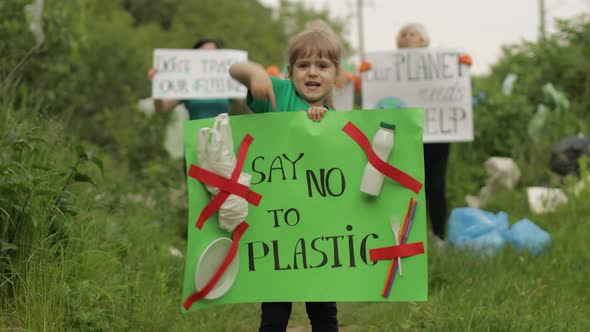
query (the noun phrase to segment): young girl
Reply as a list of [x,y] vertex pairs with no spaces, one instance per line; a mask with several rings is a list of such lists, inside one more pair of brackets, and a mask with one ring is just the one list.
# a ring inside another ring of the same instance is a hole
[[[445,231],[448,210],[446,196],[446,173],[448,160],[450,149],[450,143],[446,142],[438,143],[424,143],[425,190],[428,213],[430,219],[437,246],[444,247]],[[398,33],[397,38],[397,45],[399,49],[412,48],[424,48],[429,47],[430,41],[428,34],[424,26],[419,23],[409,23],[402,27]],[[464,64],[471,65],[471,59],[467,54],[459,55],[458,62]]]
[[[314,121],[320,121],[329,108],[327,104],[327,98],[332,90],[339,71],[340,55],[340,45],[328,32],[319,30],[310,30],[302,32],[294,37],[289,45],[287,53],[288,59],[288,74],[289,80],[282,80],[268,75],[263,67],[253,62],[246,62],[233,65],[230,69],[231,76],[248,87],[247,104],[254,112],[259,113],[276,111],[281,112],[306,111],[309,118]],[[337,308],[335,302],[306,302],[306,310],[312,326],[312,330],[327,332],[338,331]],[[259,331],[285,331],[291,313],[292,303],[288,302],[262,303],[262,317]]]
[[281,112],[296,111],[307,111],[309,118],[315,121],[320,121],[327,109],[326,98],[332,90],[336,78],[339,72],[340,50],[338,42],[334,40],[329,33],[319,30],[309,30],[300,33],[294,37],[289,45],[287,53],[288,59],[288,74],[289,80],[282,80],[268,75],[262,66],[252,62],[246,62],[233,65],[230,69],[230,75],[248,87],[247,104],[254,112],[259,113],[275,111]]

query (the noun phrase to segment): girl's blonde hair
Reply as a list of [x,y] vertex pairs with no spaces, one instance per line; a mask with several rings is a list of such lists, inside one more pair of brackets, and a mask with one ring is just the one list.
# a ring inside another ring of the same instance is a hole
[[287,51],[287,56],[289,67],[289,76],[291,76],[293,66],[299,58],[316,55],[321,58],[325,58],[331,61],[336,67],[338,70],[340,62],[340,45],[337,39],[329,32],[312,28],[311,30],[306,30],[301,32],[291,39]]
[[413,29],[417,31],[420,36],[422,40],[421,47],[428,47],[430,43],[429,35],[428,34],[425,28],[422,24],[418,23],[409,23],[405,25],[399,30],[399,31],[397,35],[397,47],[399,48],[401,44],[402,34],[408,29]]

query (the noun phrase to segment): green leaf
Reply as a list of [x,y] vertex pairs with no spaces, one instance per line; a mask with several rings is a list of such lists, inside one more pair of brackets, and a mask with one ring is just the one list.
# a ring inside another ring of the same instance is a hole
[[102,160],[95,156],[91,158],[91,160],[100,170],[102,175],[104,176],[104,165],[102,161]]
[[61,191],[57,189],[53,189],[45,187],[45,188],[36,189],[35,192],[36,196],[56,196],[60,194],[61,192]]
[[86,151],[86,156],[87,160],[91,160],[93,159],[95,155],[95,151]]
[[34,164],[30,166],[32,167],[30,168],[44,171],[49,171],[53,169],[42,165]]
[[18,248],[18,246],[12,243],[7,242],[3,240],[0,240],[0,251],[17,250]]
[[65,204],[59,207],[60,210],[65,214],[74,216],[77,215],[77,211],[75,205]]
[[91,177],[87,175],[82,173],[76,172],[73,177],[73,180],[77,182],[84,182],[96,185],[96,184],[92,179]]
[[75,148],[79,158],[82,160],[87,160],[87,156],[86,152],[82,146],[81,145],[77,145]]
[[41,142],[47,144],[47,141],[40,137],[34,136],[27,138],[31,141]]
[[9,222],[11,222],[12,221],[12,217],[11,216],[5,209],[0,207],[0,212],[2,212],[6,217]]

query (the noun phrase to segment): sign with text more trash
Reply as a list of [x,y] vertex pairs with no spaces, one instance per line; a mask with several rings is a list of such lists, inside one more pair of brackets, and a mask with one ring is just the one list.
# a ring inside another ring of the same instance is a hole
[[158,49],[154,49],[153,60],[153,66],[157,71],[152,81],[152,97],[159,99],[197,99],[220,98],[246,98],[247,88],[229,76],[229,69],[232,64],[247,61],[247,52],[239,50],[220,49],[216,50]]
[[[247,218],[230,234],[218,225],[218,213],[214,213],[198,228],[196,222],[214,199],[203,184],[214,185],[195,175],[200,163],[197,156],[197,138],[202,128],[213,128],[214,118],[184,122],[186,161],[190,172],[187,180],[189,201],[188,242],[182,298],[184,310],[196,310],[220,304],[275,301],[425,301],[427,297],[427,258],[424,252],[403,257],[403,275],[396,277],[389,296],[385,299],[381,294],[391,266],[392,259],[372,261],[373,249],[395,246],[391,219],[403,220],[412,197],[419,202],[407,240],[408,246],[426,246],[426,232],[424,190],[415,186],[409,189],[386,176],[379,196],[373,197],[360,192],[360,183],[369,155],[364,149],[378,131],[381,122],[395,124],[395,145],[386,163],[419,184],[423,183],[422,113],[420,109],[328,112],[319,123],[312,122],[304,112],[285,112],[232,116],[230,122],[234,148],[241,171],[251,175],[250,186],[235,195],[262,196],[257,205],[249,204]],[[210,278],[222,263],[231,243],[237,245],[237,254],[216,287],[212,287],[217,296],[199,296],[208,280],[199,280],[203,259],[220,238],[228,238],[225,251],[221,250],[206,278]],[[231,187],[235,180],[225,178],[216,185]],[[241,148],[247,140],[249,145],[245,151]]]
[[362,80],[363,109],[375,109],[405,107],[419,107],[424,109],[424,142],[439,142],[472,141],[474,137],[471,90],[471,84],[468,65],[459,63],[459,56],[463,53],[454,49],[420,48],[368,53],[367,61],[371,63],[371,70],[363,73]]

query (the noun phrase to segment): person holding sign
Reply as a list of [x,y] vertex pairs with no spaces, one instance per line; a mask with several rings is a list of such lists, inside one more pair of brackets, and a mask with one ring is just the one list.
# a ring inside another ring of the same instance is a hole
[[[325,31],[314,29],[301,32],[292,39],[287,49],[288,63],[288,74],[289,80],[282,80],[278,78],[269,76],[261,65],[251,62],[245,62],[232,65],[230,69],[230,75],[248,87],[247,104],[255,113],[276,112],[306,111],[309,118],[316,122],[320,121],[330,108],[327,103],[339,73],[340,53],[340,46],[338,42],[332,35]],[[335,302],[306,302],[306,310],[312,326],[312,330],[325,332],[338,331],[337,307]],[[275,302],[273,303],[262,303],[262,317],[259,331],[282,331],[286,330],[292,307],[292,302]]]
[[[450,148],[450,143],[446,142],[438,143],[424,143],[425,190],[427,205],[427,213],[430,219],[433,233],[436,237],[436,244],[440,247],[444,246],[446,224],[448,209],[446,195],[446,172]],[[427,32],[424,26],[418,23],[409,23],[402,27],[397,35],[397,47],[401,49],[408,48],[425,48],[429,46],[430,40]],[[467,55],[461,55],[458,59],[460,63],[471,65],[471,58]]]
[[[189,119],[192,120],[208,118],[212,118],[222,113],[230,113],[230,99],[224,98],[220,98],[218,99],[187,99],[183,100],[173,99],[154,99],[154,105],[157,112],[162,113],[169,113],[180,103],[184,104],[189,113]],[[219,42],[213,39],[200,39],[193,47],[193,49],[214,50],[219,48]],[[150,68],[147,75],[149,80],[152,81],[157,72],[156,68]],[[243,100],[232,100],[237,104],[233,107],[239,108],[241,110],[245,108],[244,104]]]
[[[189,120],[195,120],[209,118],[213,118],[222,113],[230,113],[230,108],[238,109],[238,113],[242,113],[247,108],[243,99],[215,98],[217,99],[154,99],[154,105],[157,112],[163,114],[171,112],[176,106],[182,103],[188,111],[189,115]],[[213,39],[204,38],[197,41],[192,49],[213,50],[220,48],[220,43]],[[147,77],[151,82],[158,71],[153,67],[148,70]],[[183,170],[186,177],[186,169],[185,162],[183,162]],[[230,104],[232,100],[234,105]]]

